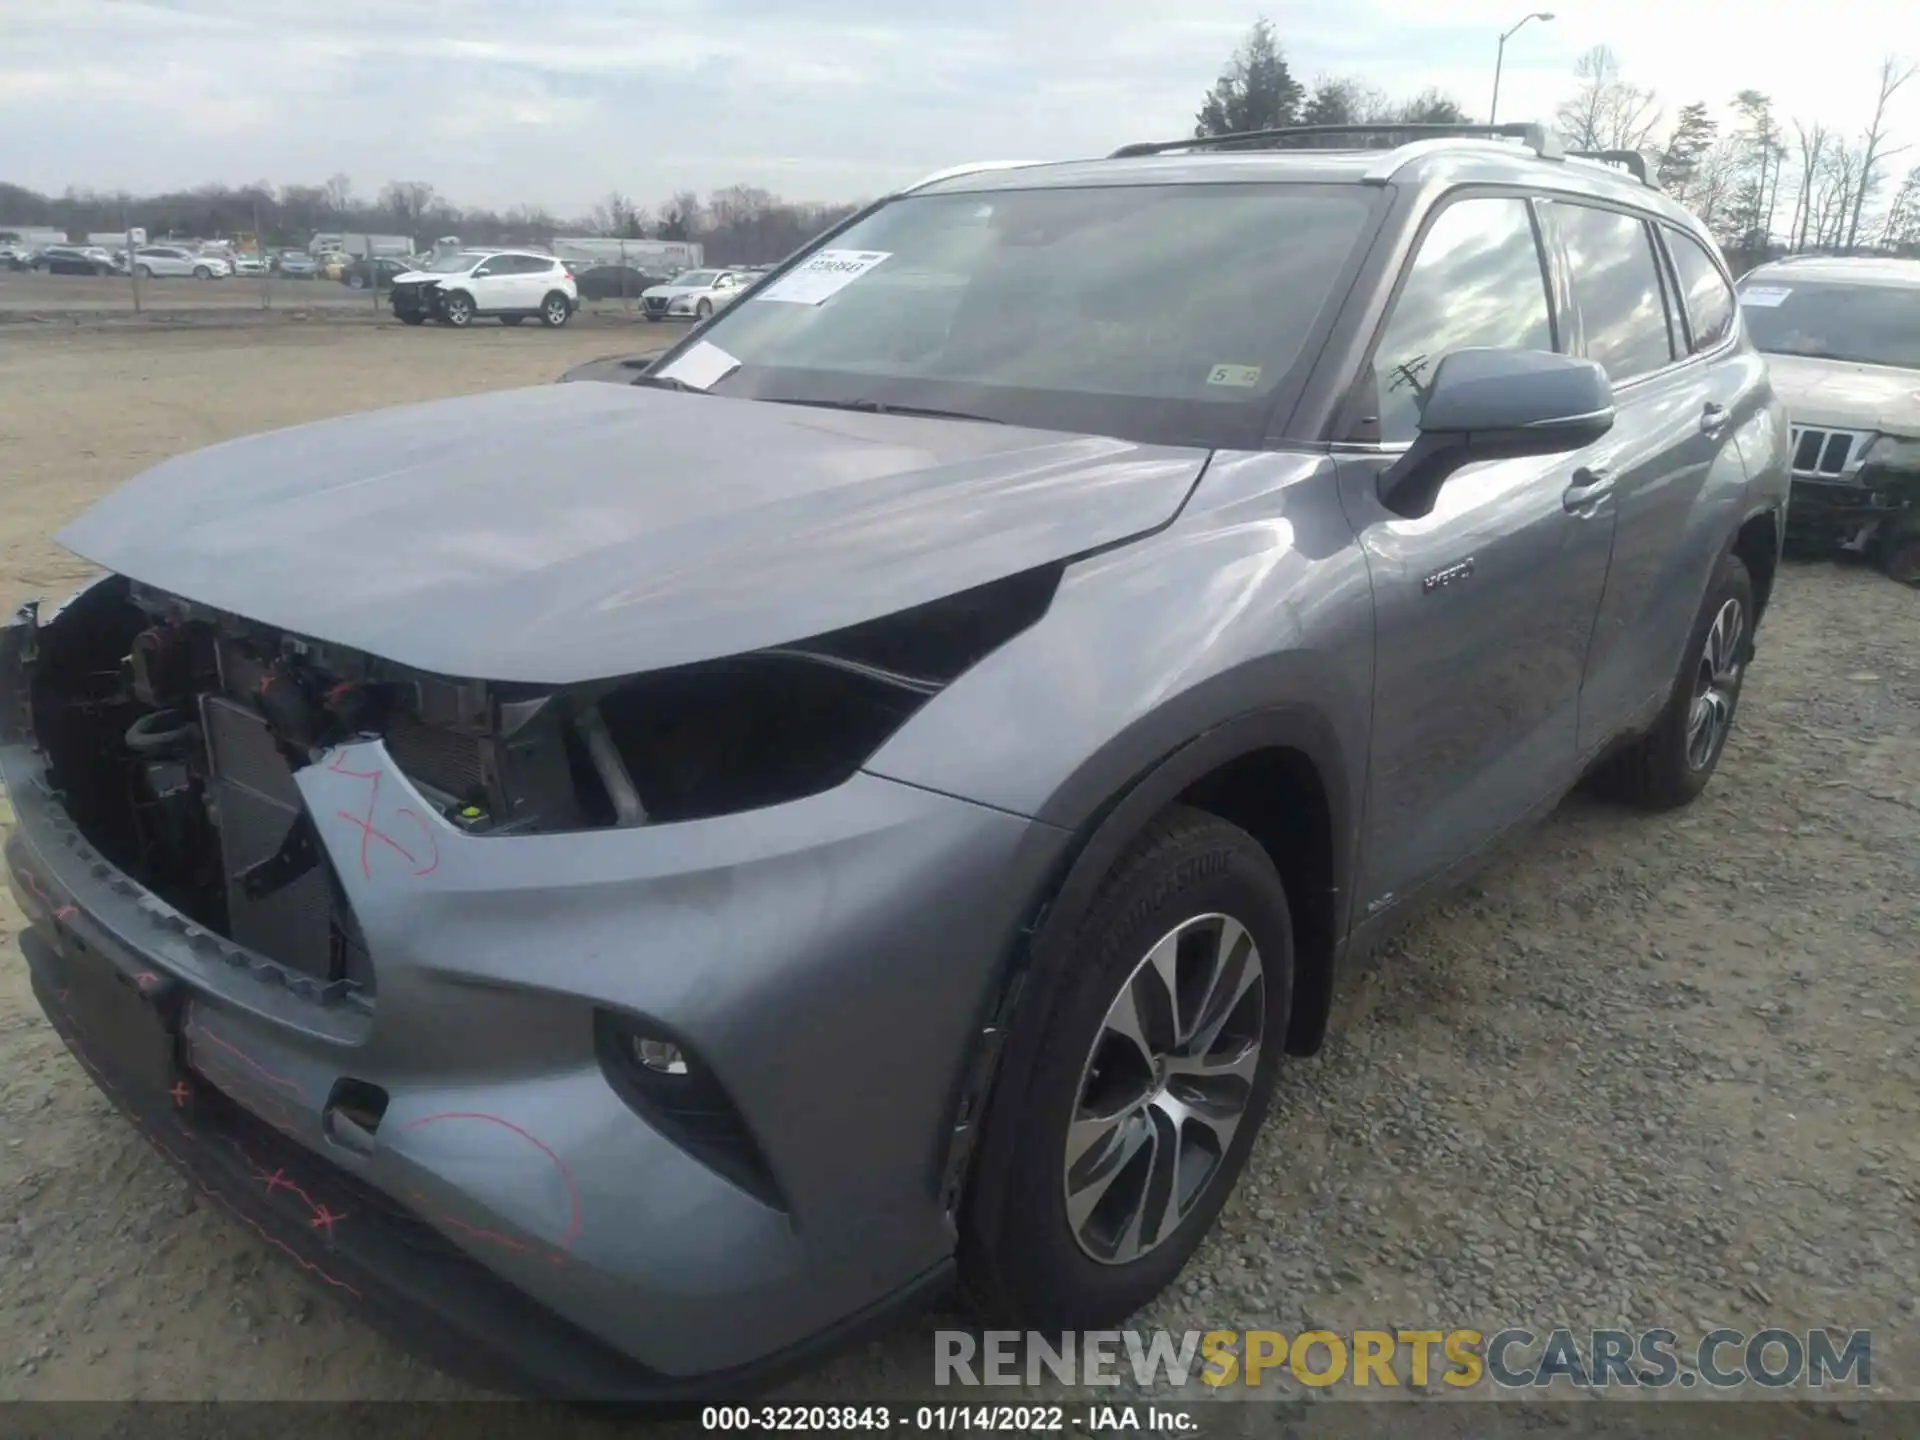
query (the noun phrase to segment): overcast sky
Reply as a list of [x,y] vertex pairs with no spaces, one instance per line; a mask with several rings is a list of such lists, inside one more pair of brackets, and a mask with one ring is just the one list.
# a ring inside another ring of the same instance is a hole
[[[1270,15],[1298,77],[1348,73],[1398,95],[1436,84],[1481,116],[1489,103],[1497,34],[1525,13],[1524,0],[1352,0],[1258,4],[1226,0],[830,0],[7,0],[0,0],[0,179],[55,193],[69,186],[145,191],[215,181],[317,182],[344,170],[364,194],[393,178],[426,179],[457,204],[536,204],[577,214],[615,188],[650,204],[679,189],[755,183],[793,199],[858,199],[958,160],[1100,154],[1127,140],[1185,135],[1204,92],[1257,13]],[[1697,98],[1719,105],[1746,86],[1771,94],[1782,114],[1857,132],[1868,120],[1880,50],[1901,40],[1920,51],[1912,0],[1789,0],[1734,16],[1697,0],[1566,2],[1554,22],[1531,22],[1508,44],[1501,117],[1546,118],[1571,87],[1574,58],[1597,42],[1613,46],[1629,79],[1657,89],[1669,112]],[[1920,78],[1900,98],[1895,129],[1920,141]]]

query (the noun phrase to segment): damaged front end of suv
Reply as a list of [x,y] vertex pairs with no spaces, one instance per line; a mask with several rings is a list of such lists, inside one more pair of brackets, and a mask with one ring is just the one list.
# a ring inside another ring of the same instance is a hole
[[[590,386],[547,387],[335,422],[236,442],[148,472],[63,531],[59,541],[108,572],[56,609],[27,605],[0,632],[0,770],[16,816],[5,851],[35,997],[95,1080],[202,1191],[416,1352],[491,1387],[570,1397],[666,1399],[761,1384],[950,1282],[956,1247],[944,1148],[1005,962],[1068,835],[1023,815],[873,772],[868,762],[968,672],[1045,619],[1071,557],[1151,531],[1179,509],[1205,456],[1119,441]],[[702,485],[626,493],[620,467],[643,432],[654,452],[683,450]],[[760,480],[766,453],[784,457],[779,488]],[[818,581],[858,570],[857,595]]]

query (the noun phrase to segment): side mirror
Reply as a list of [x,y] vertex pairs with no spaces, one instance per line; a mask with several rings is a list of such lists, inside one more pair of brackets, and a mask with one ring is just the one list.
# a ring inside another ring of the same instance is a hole
[[1612,429],[1615,413],[1610,383],[1603,369],[1593,361],[1540,351],[1486,348],[1455,351],[1441,360],[1422,404],[1419,436],[1402,458],[1380,476],[1381,503],[1400,515],[1417,516],[1428,513],[1443,481],[1463,466],[1477,461],[1565,454],[1597,441]]

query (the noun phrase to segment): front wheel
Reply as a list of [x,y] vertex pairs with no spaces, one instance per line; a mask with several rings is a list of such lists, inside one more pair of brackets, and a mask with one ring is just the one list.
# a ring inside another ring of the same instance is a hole
[[1697,618],[1667,705],[1650,731],[1604,765],[1594,778],[1601,793],[1647,810],[1669,810],[1689,804],[1702,793],[1718,766],[1733,724],[1751,650],[1752,629],[1756,620],[1752,582],[1746,567],[1736,555],[1728,554],[1717,569]]
[[963,1229],[962,1272],[969,1296],[990,1323],[1048,1331],[1108,1327],[1140,1309],[1175,1279],[1214,1221],[1248,1159],[1272,1091],[1287,1029],[1292,981],[1292,931],[1286,891],[1265,850],[1244,831],[1205,812],[1175,806],[1152,824],[1112,867],[1077,931],[1057,954],[1040,956],[986,1126],[975,1174],[994,1178],[969,1200]]
[[442,302],[442,317],[449,324],[457,328],[463,328],[469,325],[474,317],[475,312],[472,300],[464,294],[456,292],[445,297]]
[[697,303],[695,311],[695,318],[697,322],[704,322],[712,315],[712,305],[708,300],[702,299]]

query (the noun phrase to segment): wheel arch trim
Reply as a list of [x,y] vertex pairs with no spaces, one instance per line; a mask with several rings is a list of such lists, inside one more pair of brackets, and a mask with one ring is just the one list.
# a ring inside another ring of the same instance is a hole
[[1305,756],[1320,782],[1331,824],[1330,885],[1332,952],[1314,966],[1296,966],[1294,1019],[1289,1034],[1323,1034],[1331,985],[1347,935],[1357,826],[1340,737],[1321,711],[1307,705],[1282,705],[1245,713],[1206,730],[1149,765],[1087,816],[1043,885],[1003,965],[956,1088],[940,1178],[942,1200],[962,1225],[995,1221],[1004,1198],[1006,1175],[989,1159],[976,1164],[977,1142],[998,1106],[1016,1103],[1039,1052],[1032,1040],[1011,1045],[1018,1017],[1035,997],[1029,987],[1033,959],[1064,940],[1088,910],[1106,873],[1150,820],[1214,772],[1262,751],[1293,750]]

